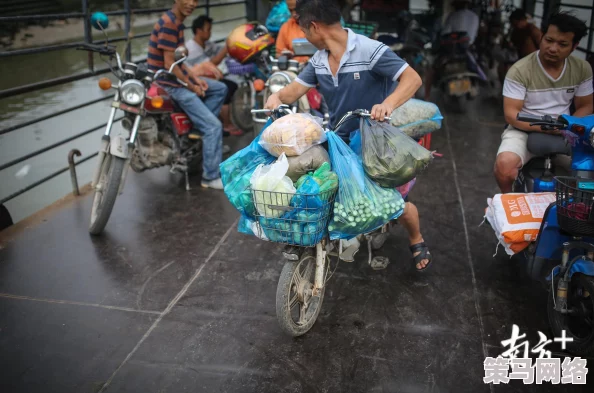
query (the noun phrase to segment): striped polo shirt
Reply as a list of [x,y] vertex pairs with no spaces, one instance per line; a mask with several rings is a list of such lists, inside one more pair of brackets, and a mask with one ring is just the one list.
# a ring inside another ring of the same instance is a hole
[[[184,33],[185,27],[182,23],[177,21],[175,14],[171,11],[166,11],[156,23],[150,37],[147,63],[149,70],[154,72],[165,68],[164,63],[164,51],[174,52],[177,47],[184,44]],[[161,82],[159,83],[168,84],[174,86],[180,86],[179,84],[167,82]],[[182,66],[183,75],[188,75],[186,69]]]
[[521,59],[512,66],[506,75],[503,90],[503,96],[524,101],[522,111],[532,115],[549,115],[556,116],[570,113],[570,107],[574,97],[581,97],[593,94],[592,73],[591,66],[585,61],[574,56],[569,56],[565,61],[564,67],[559,77],[555,80],[545,71],[538,56],[539,50]]
[[[342,57],[335,77],[331,74],[328,58],[328,50],[317,51],[297,78],[297,82],[307,87],[317,87],[328,104],[331,124],[335,125],[346,112],[358,109],[371,110],[374,105],[382,103],[393,92],[397,85],[397,80],[409,65],[385,45],[377,41],[355,33],[349,29],[345,29],[348,33],[347,49]],[[339,136],[346,138],[359,127],[358,119],[351,119],[342,126],[337,132]]]

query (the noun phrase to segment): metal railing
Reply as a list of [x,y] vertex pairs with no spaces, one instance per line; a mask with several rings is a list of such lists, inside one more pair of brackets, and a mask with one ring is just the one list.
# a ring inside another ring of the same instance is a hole
[[[84,43],[96,43],[105,41],[93,41],[90,20],[91,11],[88,6],[88,0],[82,0],[82,12],[55,14],[0,17],[0,23],[36,20],[47,20],[82,19],[84,23],[84,41],[0,52],[0,58],[44,53],[50,51],[72,49]],[[110,72],[108,67],[95,70],[93,53],[89,52],[88,63],[88,71],[72,75],[47,80],[16,87],[0,90],[0,99],[7,98],[65,84]],[[105,12],[108,16],[125,16],[124,30],[125,36],[108,39],[110,43],[126,41],[124,60],[128,62],[132,61],[131,40],[149,37],[151,33],[131,35],[133,29],[131,25],[132,16],[161,13],[165,12],[171,8],[131,9],[129,0],[123,0],[124,6],[123,10]],[[0,136],[19,130],[24,128],[86,107],[113,98],[113,95],[106,95],[101,97],[27,121],[1,129]],[[107,123],[105,123],[74,135],[0,165],[0,171],[8,168],[73,141],[86,135],[106,127]],[[95,157],[98,153],[96,152],[75,162],[71,153],[69,157],[69,166],[62,168],[31,184],[5,197],[0,200],[1,205],[50,180],[69,170],[73,171],[74,167]],[[205,9],[207,16],[212,8],[234,5],[245,4],[247,9],[247,1],[231,1],[223,3],[211,4],[209,0],[205,0],[205,3],[196,9]],[[216,21],[212,24],[226,23],[247,18],[246,9],[243,16]],[[145,58],[137,63],[147,62]],[[215,41],[221,43],[224,39]],[[123,117],[114,120],[120,121]]]

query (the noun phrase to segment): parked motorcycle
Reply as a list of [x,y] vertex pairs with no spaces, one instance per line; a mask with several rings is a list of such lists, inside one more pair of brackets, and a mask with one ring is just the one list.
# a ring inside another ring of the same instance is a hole
[[[110,78],[102,78],[99,82],[100,88],[104,90],[114,89],[115,93],[106,129],[102,137],[97,163],[92,182],[94,194],[89,230],[92,235],[99,235],[106,225],[118,195],[122,193],[125,182],[128,166],[136,172],[167,165],[171,167],[171,173],[180,172],[185,174],[186,187],[189,191],[188,172],[199,169],[202,159],[202,139],[193,140],[187,137],[193,126],[189,118],[177,109],[172,99],[158,83],[163,80],[183,84],[172,72],[175,67],[184,61],[187,55],[187,49],[182,46],[175,51],[175,62],[168,71],[160,69],[156,74],[146,70],[134,63],[123,63],[114,46],[108,45],[105,30],[110,22],[104,13],[94,13],[90,19],[93,27],[104,32],[106,39],[105,45],[81,44],[77,49],[96,53],[107,58],[112,72],[118,79],[117,85],[113,86]],[[129,136],[113,135],[111,131],[117,110],[123,111],[125,116],[122,120],[122,126],[129,132]],[[115,59],[117,69],[112,66]]]
[[456,110],[463,113],[467,111],[467,100],[474,98],[479,94],[479,84],[482,79],[483,82],[486,78],[473,56],[469,51],[469,38],[466,32],[453,32],[449,34],[442,35],[440,42],[439,55],[436,59],[435,69],[440,71],[436,83],[442,92],[447,102],[453,105]]
[[[514,189],[529,192],[556,191],[556,201],[546,209],[537,239],[524,253],[528,273],[534,280],[542,280],[547,273],[551,272],[546,279],[549,290],[547,310],[550,325],[555,337],[561,336],[564,329],[573,340],[567,346],[569,351],[580,356],[594,355],[594,115],[581,118],[565,115],[556,118],[549,116],[533,116],[520,113],[517,118],[532,125],[538,125],[547,130],[563,130],[570,146],[570,152],[560,137],[535,133],[530,134],[529,149],[542,157],[531,160],[520,173]],[[554,155],[572,153],[570,176],[559,176],[559,170],[552,165]],[[538,176],[536,162],[541,164],[542,172]]]

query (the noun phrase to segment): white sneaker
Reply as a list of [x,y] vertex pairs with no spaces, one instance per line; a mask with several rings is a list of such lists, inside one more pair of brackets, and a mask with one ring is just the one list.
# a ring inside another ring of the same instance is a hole
[[223,190],[224,188],[221,178],[216,178],[218,179],[208,180],[202,180],[200,185],[204,188],[210,188],[219,190]]

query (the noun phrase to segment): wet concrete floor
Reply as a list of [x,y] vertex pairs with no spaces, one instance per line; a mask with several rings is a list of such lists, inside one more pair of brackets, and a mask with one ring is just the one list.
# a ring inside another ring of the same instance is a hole
[[480,226],[487,198],[498,192],[491,171],[503,124],[499,103],[484,101],[464,115],[445,113],[444,128],[433,135],[432,148],[444,154],[419,179],[411,197],[420,210],[423,234],[435,258],[430,270],[421,274],[414,271],[404,231],[398,226],[385,249],[392,261],[386,270],[374,271],[367,265],[364,251],[353,264],[342,263],[328,285],[320,318],[308,334],[295,340],[282,334],[275,317],[276,284],[282,267],[281,246],[236,233],[237,213],[221,192],[201,189],[194,179],[194,189],[186,193],[181,177],[163,169],[129,176],[124,195],[119,197],[103,237],[91,238],[87,232],[91,197],[79,198],[16,237],[0,250],[0,392],[509,392],[591,392],[593,386],[544,385],[484,385],[483,359],[503,353],[501,341],[510,337],[512,324],[517,324],[535,346],[540,330],[552,338],[546,320],[546,291],[519,274],[521,268],[507,258],[502,249],[494,259],[495,238],[490,227]]

